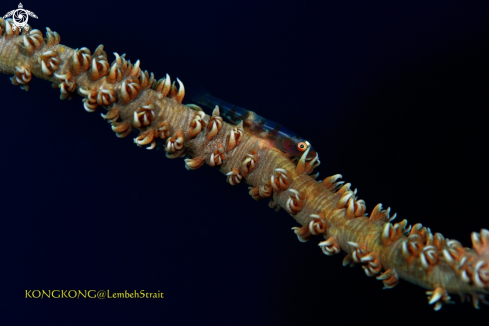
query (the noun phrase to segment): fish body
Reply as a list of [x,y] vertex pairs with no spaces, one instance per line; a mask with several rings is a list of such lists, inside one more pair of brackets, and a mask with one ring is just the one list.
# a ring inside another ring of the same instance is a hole
[[304,152],[309,148],[308,158],[312,158],[317,155],[315,151],[312,147],[309,142],[302,138],[292,131],[280,124],[262,117],[254,112],[226,102],[213,96],[207,92],[197,92],[190,90],[188,93],[191,99],[197,103],[212,108],[218,106],[221,114],[225,119],[234,124],[239,124],[242,120],[245,132],[249,134],[264,140],[270,146],[278,149],[294,157],[301,157]]

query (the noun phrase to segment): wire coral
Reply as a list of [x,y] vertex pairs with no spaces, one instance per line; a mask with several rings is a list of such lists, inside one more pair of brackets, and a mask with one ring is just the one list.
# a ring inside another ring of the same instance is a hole
[[140,133],[134,139],[134,144],[153,150],[160,144],[170,159],[189,155],[184,164],[190,171],[206,164],[220,169],[229,185],[250,184],[249,193],[255,200],[270,198],[270,208],[283,209],[301,225],[292,229],[300,241],[305,242],[316,236],[324,238],[318,245],[325,255],[337,254],[342,250],[347,253],[343,261],[344,265],[361,265],[367,276],[375,276],[388,288],[394,287],[401,278],[427,289],[428,301],[437,310],[450,301],[450,293],[469,295],[476,309],[489,289],[489,230],[472,233],[472,248],[463,247],[457,240],[448,239],[420,224],[408,225],[406,220],[394,223],[395,215],[378,204],[368,215],[365,202],[361,200],[350,184],[340,181],[341,175],[337,174],[318,181],[315,175],[311,175],[320,162],[318,156],[307,161],[307,150],[296,164],[281,152],[264,144],[257,138],[246,134],[241,125],[232,125],[223,121],[217,107],[210,117],[194,107],[182,105],[185,94],[183,83],[178,79],[172,83],[169,75],[157,81],[152,73],[141,70],[139,61],[133,64],[122,55],[115,54],[115,59],[111,64],[102,45],[92,53],[88,48],[73,49],[61,44],[59,35],[48,28],[44,39],[38,30],[14,31],[10,20],[1,19],[0,25],[2,36],[0,43],[0,68],[3,73],[12,75],[12,84],[19,85],[27,92],[32,76],[52,81],[55,88],[60,88],[60,99],[69,99],[76,93],[84,97],[83,106],[88,113],[102,109],[108,110],[102,116],[111,126],[118,138],[128,137],[134,129]]

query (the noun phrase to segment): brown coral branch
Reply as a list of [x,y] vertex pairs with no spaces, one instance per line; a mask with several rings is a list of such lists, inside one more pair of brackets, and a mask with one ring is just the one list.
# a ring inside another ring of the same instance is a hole
[[109,113],[103,115],[119,138],[127,136],[136,128],[141,132],[133,141],[139,146],[154,149],[161,138],[168,157],[174,158],[189,154],[192,158],[185,161],[188,169],[196,169],[205,164],[220,167],[230,185],[247,182],[251,187],[250,194],[256,199],[271,197],[271,207],[285,209],[301,226],[293,229],[302,242],[318,235],[326,239],[318,244],[326,255],[338,253],[341,249],[347,253],[343,264],[362,264],[366,274],[382,280],[386,289],[395,286],[399,279],[404,279],[428,289],[428,301],[437,310],[450,301],[449,293],[471,296],[475,307],[489,291],[489,231],[485,230],[472,234],[472,248],[464,248],[458,241],[446,239],[439,233],[432,234],[430,229],[417,224],[411,228],[405,220],[393,224],[394,217],[379,204],[367,218],[365,202],[357,197],[356,190],[352,191],[350,184],[336,181],[342,176],[334,175],[319,182],[309,175],[319,163],[318,157],[308,161],[306,152],[296,165],[282,153],[261,143],[259,139],[244,133],[242,126],[235,126],[222,121],[217,107],[211,117],[194,108],[181,104],[186,92],[182,82],[177,79],[179,87],[171,83],[169,76],[157,82],[153,80],[153,75],[141,70],[139,60],[134,64],[118,54],[110,65],[102,45],[92,55],[88,49],[72,49],[59,43],[60,37],[49,29],[44,40],[38,30],[30,30],[24,36],[12,30],[10,21],[1,19],[0,68],[3,73],[14,75],[11,82],[27,90],[32,75],[53,82],[60,90],[62,99],[68,98],[75,92],[84,97],[84,109],[90,113],[104,107]]

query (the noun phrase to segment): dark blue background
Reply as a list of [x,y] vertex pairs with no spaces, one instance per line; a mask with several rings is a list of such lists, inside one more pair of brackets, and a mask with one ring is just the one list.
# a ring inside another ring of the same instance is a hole
[[[243,185],[231,187],[220,172],[207,166],[195,171],[186,171],[182,159],[168,160],[161,151],[147,151],[132,144],[132,136],[120,141],[98,114],[84,112],[80,97],[70,101],[59,101],[59,92],[44,80],[33,80],[28,94],[12,85],[5,74],[0,79],[2,126],[0,130],[1,176],[1,312],[8,325],[126,325],[314,325],[375,322],[392,323],[407,320],[453,324],[459,318],[468,324],[484,320],[488,307],[476,312],[469,303],[446,306],[436,314],[428,304],[423,289],[403,281],[393,290],[381,290],[382,282],[366,277],[361,268],[342,268],[343,254],[327,258],[317,246],[319,238],[303,245],[289,229],[297,224],[287,213],[269,210],[267,201],[254,202]],[[40,19],[29,18],[30,25],[44,32],[46,25],[61,34],[62,43],[74,48],[87,47],[93,51],[101,42],[112,61],[112,52],[124,53],[160,78],[167,72],[174,78],[199,80],[213,95],[251,109],[309,139],[319,153],[321,178],[340,172],[366,202],[368,211],[380,202],[398,212],[399,220],[407,218],[410,224],[419,222],[470,247],[470,232],[489,227],[487,206],[487,164],[489,84],[489,6],[486,1],[422,1],[280,1],[276,2],[146,1],[23,2],[24,8],[33,11]],[[25,300],[25,289],[92,289],[164,291],[163,300]],[[3,1],[0,10],[5,13],[17,7],[16,1]]]

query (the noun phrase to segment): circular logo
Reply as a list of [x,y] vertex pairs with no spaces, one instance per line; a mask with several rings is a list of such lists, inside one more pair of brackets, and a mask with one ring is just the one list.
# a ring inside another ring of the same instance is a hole
[[24,27],[27,23],[28,19],[28,15],[26,11],[23,9],[17,9],[13,14],[13,20],[15,25],[20,28]]

